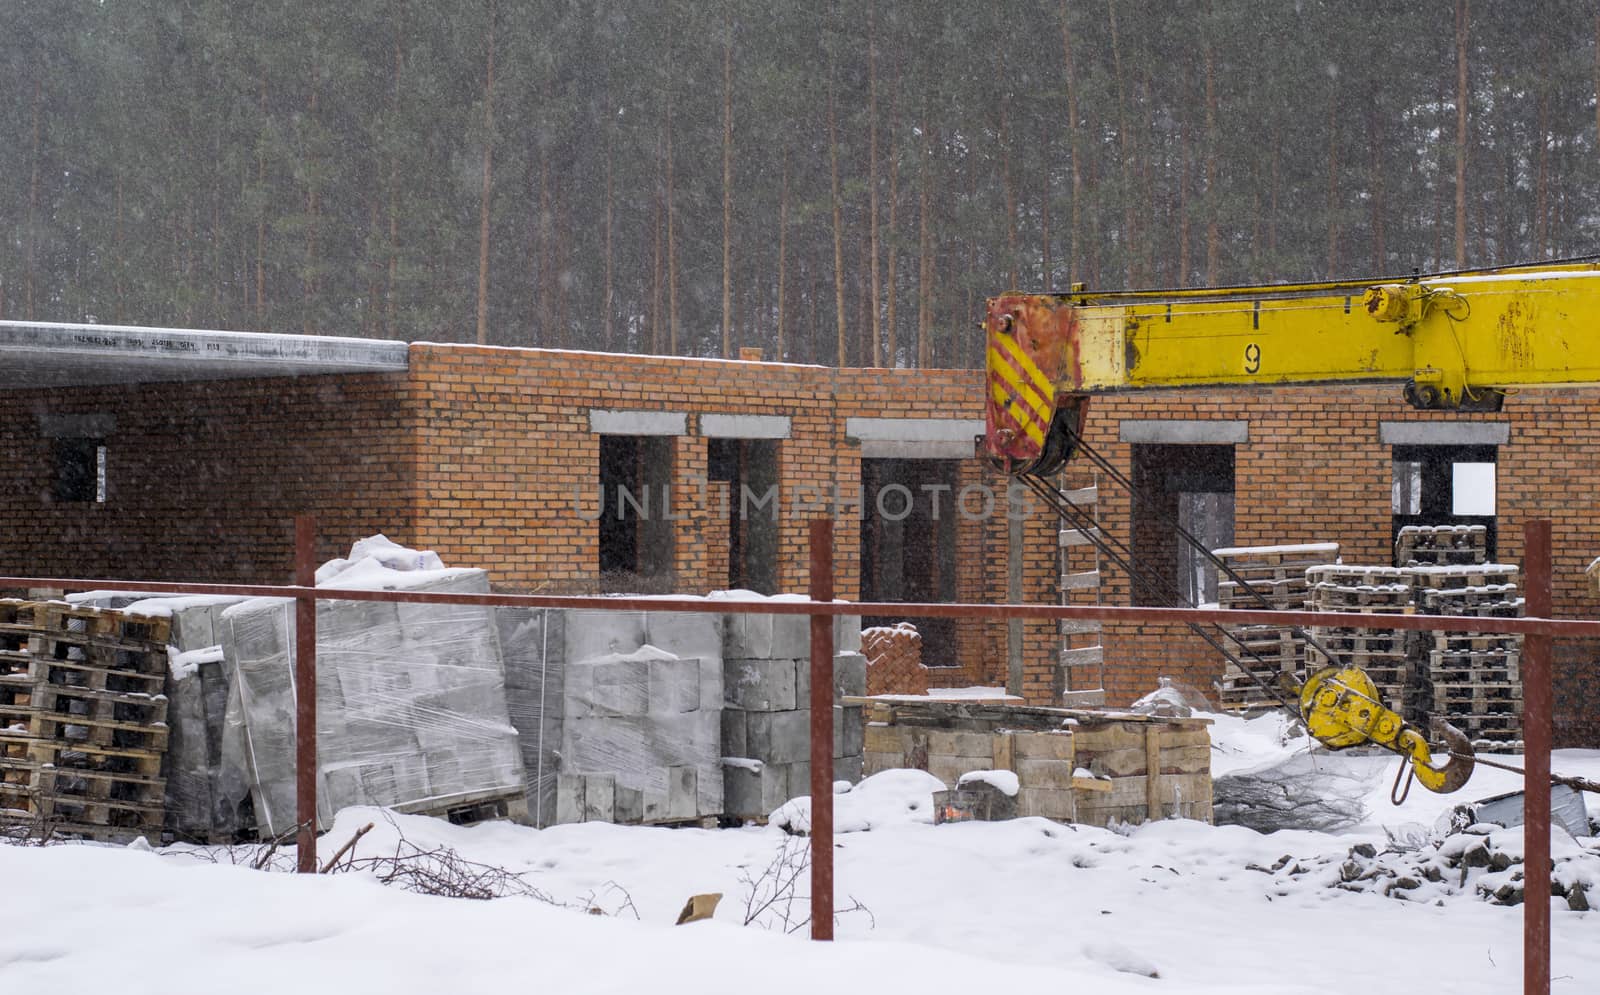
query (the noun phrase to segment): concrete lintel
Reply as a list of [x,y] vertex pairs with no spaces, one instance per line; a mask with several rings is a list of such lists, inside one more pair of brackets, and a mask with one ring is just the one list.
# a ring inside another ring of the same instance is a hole
[[115,415],[101,412],[78,414],[39,414],[40,436],[44,438],[106,438],[114,434],[116,425]]
[[1505,445],[1509,442],[1510,424],[1505,422],[1410,421],[1406,422],[1380,422],[1379,429],[1380,443],[1386,445]]
[[1120,422],[1120,438],[1122,442],[1133,443],[1181,444],[1242,444],[1248,442],[1248,422],[1244,420],[1164,420],[1126,419]]
[[863,440],[860,444],[860,456],[865,459],[960,459],[973,458],[977,452],[973,438],[962,441],[943,441]]
[[791,434],[791,420],[789,416],[758,415],[705,414],[700,417],[700,434],[705,437],[743,439],[788,439]]
[[591,409],[590,414],[590,432],[605,435],[651,436],[682,436],[687,434],[687,414],[682,412]]
[[846,419],[846,435],[854,439],[864,441],[927,442],[965,442],[968,447],[967,455],[971,455],[973,440],[986,431],[983,419],[931,418],[882,418],[852,417]]

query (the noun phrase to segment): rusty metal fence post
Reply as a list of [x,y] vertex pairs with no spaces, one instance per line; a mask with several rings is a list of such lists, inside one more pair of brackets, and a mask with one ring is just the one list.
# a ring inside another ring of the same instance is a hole
[[[811,805],[811,934],[814,941],[834,939],[833,832],[833,620],[833,615],[814,613],[810,615],[810,737],[809,762]],[[827,517],[810,522],[809,598],[814,602],[828,603],[833,601],[833,521]]]
[[[1551,635],[1531,632],[1524,637],[1522,666],[1523,694],[1525,851],[1524,872],[1524,995],[1547,995],[1550,991],[1551,917],[1551,810],[1550,783],[1553,699],[1551,673]],[[1548,619],[1552,611],[1551,521],[1539,520],[1524,525],[1524,555],[1526,615]]]
[[[316,834],[317,805],[316,784],[317,755],[316,706],[316,602],[313,593],[297,595],[295,606],[296,632],[296,650],[294,674],[296,729],[296,785],[297,853],[299,873],[317,873]],[[295,582],[298,587],[312,590],[315,586],[315,518],[310,515],[298,515],[295,520]]]

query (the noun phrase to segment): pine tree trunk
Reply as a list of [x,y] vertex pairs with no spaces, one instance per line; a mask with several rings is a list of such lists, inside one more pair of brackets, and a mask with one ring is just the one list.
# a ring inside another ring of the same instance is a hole
[[1019,290],[1020,286],[1017,217],[1017,197],[1012,169],[1008,127],[1009,108],[1007,98],[1003,97],[1000,112],[998,143],[1000,147],[1002,188],[1006,215],[1007,255],[1008,274],[1006,286],[1008,290]]
[[835,93],[836,81],[830,65],[828,108],[828,132],[831,192],[835,303],[837,326],[837,367],[842,368],[847,365],[846,318],[844,282],[845,278],[843,253],[842,210],[838,160],[837,115]]
[[[262,203],[258,208],[255,266],[255,284],[256,290],[255,309],[257,329],[266,331],[265,298],[265,248],[266,236],[265,145],[258,137],[257,144],[257,182]],[[259,111],[261,118],[265,121],[267,106],[267,85],[264,77],[260,80]]]
[[1192,137],[1190,125],[1186,122],[1180,127],[1179,136],[1178,186],[1178,271],[1175,286],[1188,287],[1191,268],[1190,243],[1190,159],[1192,152]]
[[723,50],[723,133],[722,166],[723,203],[722,286],[722,355],[724,359],[733,357],[732,326],[732,160],[733,128],[731,90],[732,71],[731,64],[732,21],[730,16],[726,22]]
[[899,367],[897,313],[898,289],[897,279],[898,261],[897,234],[899,159],[895,128],[898,118],[899,79],[897,72],[893,77],[888,118],[890,123],[889,146],[887,244],[887,253],[885,290],[886,296],[887,353],[884,364],[891,368]]
[[124,181],[123,170],[119,167],[116,174],[114,234],[114,242],[116,249],[114,292],[114,323],[125,324],[125,276],[127,256],[124,239]]
[[482,185],[480,201],[479,266],[477,289],[476,340],[479,345],[487,345],[490,237],[490,212],[492,196],[493,119],[492,102],[494,83],[494,67],[496,16],[496,0],[489,0],[486,69],[484,93],[484,126]]
[[1371,174],[1371,220],[1373,251],[1373,273],[1387,272],[1387,256],[1385,240],[1386,211],[1384,173],[1381,152],[1385,145],[1381,116],[1377,112],[1378,93],[1375,86],[1367,101],[1368,125],[1367,129]]
[[1466,179],[1468,148],[1468,109],[1469,105],[1468,72],[1469,10],[1468,0],[1457,0],[1455,11],[1455,29],[1457,68],[1457,84],[1456,101],[1457,109],[1455,204],[1455,262],[1458,269],[1466,268]]
[[[317,263],[320,205],[320,194],[313,154],[308,151],[306,158],[313,166],[308,170],[306,212],[308,217],[305,274],[302,287],[304,308],[303,321],[304,332],[308,335],[316,334],[316,303],[318,296],[317,275]],[[320,86],[320,76],[313,51],[311,92],[308,103],[308,118],[314,127],[317,118]]]
[[1128,118],[1125,81],[1118,41],[1116,10],[1116,0],[1108,0],[1110,36],[1113,59],[1121,159],[1120,163],[1122,188],[1120,192],[1124,208],[1124,222],[1122,235],[1126,280],[1130,288],[1139,285],[1136,248],[1136,211],[1132,176],[1133,154],[1132,136]]
[[29,199],[27,212],[25,277],[24,286],[24,319],[30,321],[35,320],[36,248],[37,242],[37,223],[40,187],[42,76],[34,80],[32,107]]
[[931,192],[931,161],[928,118],[925,108],[922,133],[921,167],[919,181],[919,297],[917,343],[917,368],[926,368],[929,361],[929,336],[931,324],[931,305],[933,268],[930,226]]
[[1067,276],[1069,284],[1082,274],[1082,259],[1080,253],[1082,175],[1082,144],[1080,140],[1077,87],[1073,59],[1067,0],[1061,0],[1061,26],[1065,76],[1071,174]]
[[1207,210],[1207,236],[1206,285],[1214,288],[1219,282],[1221,248],[1217,206],[1218,196],[1217,188],[1219,163],[1218,106],[1214,50],[1208,31],[1205,49],[1206,194]]
[[[384,335],[390,339],[398,338],[396,326],[398,267],[399,163],[398,144],[392,146],[389,161],[387,282],[385,296]],[[393,54],[394,62],[391,112],[398,117],[401,104],[401,86],[403,67],[402,27],[398,0],[392,6],[392,15],[395,28],[393,39]]]
[[775,359],[780,362],[786,361],[785,343],[787,308],[786,288],[787,266],[787,231],[789,191],[788,157],[785,153],[782,157],[782,177],[781,181],[778,232],[777,290]]
[[679,319],[677,273],[677,261],[675,223],[673,141],[673,108],[670,75],[671,64],[669,59],[669,83],[666,105],[667,120],[666,137],[666,196],[667,246],[668,318],[669,339],[668,344],[668,355],[679,355]]
[[1339,204],[1338,144],[1339,140],[1338,117],[1339,102],[1337,90],[1330,99],[1327,125],[1328,143],[1327,162],[1328,166],[1327,211],[1327,267],[1324,276],[1328,279],[1337,279],[1339,275],[1338,269],[1339,223],[1337,215]]
[[608,116],[605,150],[606,161],[605,168],[604,248],[605,253],[602,301],[602,341],[606,350],[617,350],[617,344],[614,339],[614,158],[612,129]]
[[1051,209],[1052,193],[1051,172],[1049,160],[1049,147],[1047,142],[1042,168],[1040,201],[1041,253],[1040,290],[1049,291],[1054,286],[1051,238]]
[[876,4],[874,0],[868,6],[869,128],[869,162],[868,166],[869,210],[869,268],[870,272],[869,327],[871,337],[870,362],[871,367],[882,367],[880,311],[881,289],[879,278],[879,253],[878,220],[879,215],[876,57]]
[[652,257],[649,340],[651,354],[660,355],[664,352],[665,338],[662,318],[663,266],[662,233],[664,225],[663,212],[662,179],[663,165],[659,135],[656,154],[657,177],[653,186],[651,231],[652,235]]

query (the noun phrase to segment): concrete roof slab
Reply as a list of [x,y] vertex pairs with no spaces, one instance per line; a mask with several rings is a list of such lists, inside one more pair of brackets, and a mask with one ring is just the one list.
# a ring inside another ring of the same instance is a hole
[[402,372],[408,369],[409,346],[403,342],[351,338],[119,326],[0,321],[0,389],[19,389],[296,376],[344,373]]

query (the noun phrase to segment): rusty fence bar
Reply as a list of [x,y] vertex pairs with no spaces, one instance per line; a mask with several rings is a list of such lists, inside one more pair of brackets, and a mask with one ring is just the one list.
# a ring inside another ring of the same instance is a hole
[[[834,939],[833,786],[834,699],[833,690],[834,653],[833,616],[815,611],[810,615],[810,727],[809,764],[811,803],[811,934],[814,941]],[[834,596],[833,521],[824,517],[809,523],[809,596],[813,605],[831,604]]]
[[1524,990],[1527,995],[1549,995],[1550,969],[1549,857],[1551,714],[1553,703],[1550,670],[1551,640],[1556,637],[1600,639],[1600,620],[1553,619],[1549,521],[1530,522],[1525,529],[1526,616],[1521,618],[1367,614],[1334,612],[1050,605],[1029,604],[834,602],[833,596],[831,520],[812,522],[809,601],[710,601],[700,598],[469,594],[325,588],[314,587],[313,523],[305,515],[296,520],[296,585],[205,584],[75,578],[0,577],[0,589],[108,590],[161,594],[202,594],[295,599],[297,624],[297,815],[300,820],[300,870],[314,866],[315,798],[315,603],[318,599],[561,609],[809,615],[812,634],[812,931],[815,939],[832,938],[832,617],[841,616],[957,617],[983,619],[1073,619],[1175,626],[1189,624],[1309,626],[1523,635],[1526,639],[1523,658],[1526,815]]
[[[1551,803],[1550,780],[1553,700],[1551,672],[1551,636],[1536,632],[1525,637],[1522,663],[1523,695],[1525,859],[1524,872],[1524,995],[1550,995],[1551,897]],[[1526,523],[1524,563],[1526,610],[1534,615],[1548,615],[1552,609],[1551,524],[1547,519]]]
[[[297,867],[298,873],[316,873],[317,764],[316,601],[314,595],[300,594],[295,604],[296,648],[294,680],[296,727],[296,779]],[[300,515],[295,518],[295,585],[304,590],[315,590],[315,518],[310,515]]]

